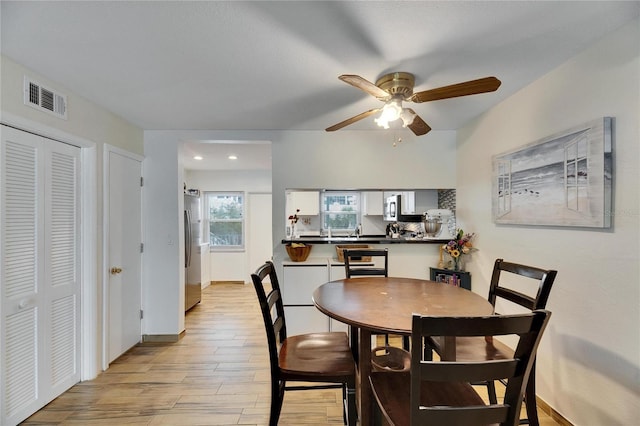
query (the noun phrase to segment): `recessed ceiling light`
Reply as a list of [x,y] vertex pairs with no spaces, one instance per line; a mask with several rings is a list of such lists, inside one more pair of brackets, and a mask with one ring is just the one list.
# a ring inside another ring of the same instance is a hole
[[198,155],[196,156],[194,156],[193,159],[196,160],[203,160],[203,157]]
[[229,154],[228,159],[232,160],[236,160],[238,157],[235,155],[230,155]]

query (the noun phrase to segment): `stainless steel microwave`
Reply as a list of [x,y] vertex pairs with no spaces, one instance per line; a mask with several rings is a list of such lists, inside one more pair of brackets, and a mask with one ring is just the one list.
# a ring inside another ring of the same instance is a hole
[[385,202],[384,215],[384,220],[394,222],[422,222],[422,215],[420,214],[405,212],[403,208],[402,201],[402,195],[394,195],[386,198]]

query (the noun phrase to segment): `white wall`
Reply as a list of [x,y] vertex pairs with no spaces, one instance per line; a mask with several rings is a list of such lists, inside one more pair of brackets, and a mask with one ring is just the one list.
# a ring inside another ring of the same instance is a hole
[[[180,261],[178,246],[169,246],[181,234],[182,186],[185,179],[177,159],[180,146],[184,141],[213,140],[272,141],[273,247],[275,263],[285,258],[286,253],[281,242],[284,235],[285,188],[369,188],[388,189],[411,188],[455,188],[455,131],[433,131],[423,137],[414,137],[410,131],[397,132],[371,131],[342,131],[331,133],[320,131],[173,131],[151,130],[144,132],[145,159],[145,206],[153,215],[145,224],[148,248],[145,252],[143,303],[145,307],[144,334],[176,334],[184,331],[184,314],[177,313],[175,319],[166,312],[178,312],[184,280],[178,268]],[[393,148],[393,141],[401,135],[404,141]],[[189,186],[199,186],[200,181],[194,181]],[[437,249],[433,245],[433,257],[437,257]],[[236,263],[232,268],[242,268],[241,263]],[[433,263],[424,257],[425,265]]]
[[[81,191],[82,213],[82,320],[83,324],[82,345],[82,379],[89,379],[96,376],[102,364],[102,272],[106,267],[103,263],[103,214],[102,210],[103,190],[103,146],[108,144],[136,154],[143,154],[143,133],[141,129],[42,75],[38,74],[2,55],[0,59],[0,72],[1,102],[0,119],[2,123],[76,145],[81,147],[82,187]],[[43,85],[67,95],[68,119],[63,120],[25,105],[23,101],[23,82],[25,74]]]
[[[272,179],[270,170],[258,170],[226,171],[222,170],[210,171],[191,170],[186,172],[185,179],[188,188],[196,188],[202,191],[235,191],[244,192],[246,203],[250,202],[249,193],[271,193]],[[242,281],[249,282],[249,271],[256,268],[249,264],[249,254],[247,250],[251,243],[252,235],[246,231],[245,250],[238,252],[224,252],[216,251],[210,253],[209,260],[210,273],[208,278],[212,281]],[[268,215],[269,222],[261,225],[271,228],[271,214]],[[247,231],[250,219],[260,221],[261,217],[253,218],[247,217]],[[246,209],[247,216],[250,210]]]
[[[139,155],[143,155],[143,135],[142,130],[107,110],[89,101],[57,83],[18,64],[3,54],[0,58],[2,90],[2,106],[3,120],[5,114],[13,115],[45,125],[91,141],[100,145],[98,151],[102,152],[101,144],[107,143]],[[23,81],[25,74],[41,84],[67,95],[68,119],[64,120],[25,105],[23,101]],[[97,162],[101,165],[101,159]]]
[[[409,131],[398,132],[341,130],[337,132],[284,132],[274,139],[273,150],[273,203],[274,259],[279,260],[286,258],[285,249],[280,242],[285,234],[285,190],[289,188],[308,189],[318,188],[335,189],[375,189],[456,188],[455,131],[432,131],[424,136],[416,137]],[[394,147],[393,143],[399,134],[404,141]]]
[[[475,291],[486,295],[493,261],[497,258],[559,270],[547,308],[554,313],[539,350],[537,372],[538,395],[572,423],[578,425],[636,425],[640,416],[640,278],[640,173],[640,106],[640,21],[634,21],[514,95],[459,132],[457,163],[457,213],[469,231],[477,233],[476,245],[479,249],[467,266],[473,275]],[[615,117],[614,150],[614,196],[613,227],[607,230],[524,226],[498,226],[491,221],[491,156],[501,153],[603,116]]]
[[145,314],[142,329],[143,335],[175,335],[184,331],[184,307],[185,303],[184,284],[184,266],[183,215],[183,175],[178,163],[178,144],[160,140],[148,143],[145,131],[145,165],[144,169],[145,181],[143,201],[147,214],[144,222],[145,248],[143,268],[143,286],[142,303]]

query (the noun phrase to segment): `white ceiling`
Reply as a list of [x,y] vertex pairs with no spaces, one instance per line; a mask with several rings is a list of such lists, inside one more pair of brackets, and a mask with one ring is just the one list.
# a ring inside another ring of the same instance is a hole
[[[271,170],[271,146],[269,141],[223,141],[217,140],[215,141],[195,141],[185,142],[182,147],[181,155],[183,167],[188,170]],[[194,156],[201,156],[203,160],[196,160]],[[230,159],[231,154],[238,159]]]
[[[497,92],[418,104],[411,106],[435,131],[456,129],[589,46],[601,37],[640,15],[639,1],[406,1],[252,1],[80,1],[1,1],[1,53],[119,115],[143,129],[263,130],[319,130],[382,104],[373,97],[336,79],[340,74],[357,74],[373,82],[380,76],[391,71],[407,71],[416,75],[416,92],[492,75],[503,81]],[[371,117],[348,127],[352,129],[377,129]]]

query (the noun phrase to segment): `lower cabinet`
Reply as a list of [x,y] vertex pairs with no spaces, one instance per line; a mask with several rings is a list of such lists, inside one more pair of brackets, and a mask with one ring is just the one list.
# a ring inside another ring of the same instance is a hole
[[312,296],[316,288],[325,283],[333,280],[344,279],[346,275],[343,263],[333,259],[321,258],[313,259],[311,258],[304,262],[283,262],[283,277],[281,284],[282,294],[287,324],[287,333],[291,335],[315,332],[338,331],[348,332],[349,327],[344,323],[330,318],[322,313],[313,305]]
[[[330,260],[330,264],[329,268],[331,281],[335,280],[344,279],[346,278],[346,273],[344,263],[332,260]],[[343,323],[332,318],[330,318],[330,331],[342,331],[348,333],[349,327],[347,324]]]
[[291,335],[329,331],[330,327],[329,317],[323,314],[313,305],[312,296],[315,289],[329,280],[328,260],[324,258],[316,260],[308,259],[305,263],[295,262],[283,262],[283,276],[281,287],[287,327],[287,334]]

